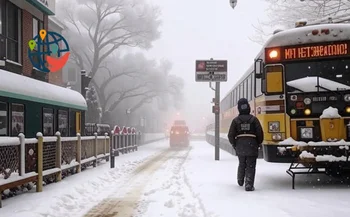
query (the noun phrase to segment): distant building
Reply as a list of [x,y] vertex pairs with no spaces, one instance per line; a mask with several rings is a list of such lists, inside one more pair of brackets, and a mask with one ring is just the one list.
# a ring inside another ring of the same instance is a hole
[[63,82],[68,88],[68,86],[73,90],[77,90],[75,91],[81,92],[81,71],[80,69],[74,61],[70,59],[64,67],[63,66],[62,72],[62,76]]
[[0,68],[15,73],[20,74],[40,80],[44,81],[48,81],[47,73],[41,72],[33,68],[32,64],[28,57],[28,42],[35,36],[39,34],[40,29],[44,29],[48,30],[48,16],[54,15],[56,0],[0,0]]
[[[48,23],[49,21],[48,27],[49,31],[55,32],[61,34],[62,34],[62,32],[65,27],[63,23],[59,21],[56,17],[50,15]],[[61,86],[65,86],[62,76],[62,69],[58,71],[53,73],[48,73],[48,79],[49,83],[50,83]]]

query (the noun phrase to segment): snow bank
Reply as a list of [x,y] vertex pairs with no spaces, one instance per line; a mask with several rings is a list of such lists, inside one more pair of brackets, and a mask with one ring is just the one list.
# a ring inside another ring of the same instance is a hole
[[320,119],[331,118],[339,118],[341,117],[338,112],[338,109],[336,108],[334,108],[330,106],[331,107],[329,107],[326,109],[324,109],[322,115],[321,114]]

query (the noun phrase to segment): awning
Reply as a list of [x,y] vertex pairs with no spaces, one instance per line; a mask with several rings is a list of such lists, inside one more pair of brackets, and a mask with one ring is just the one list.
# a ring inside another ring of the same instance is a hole
[[56,0],[25,0],[28,2],[44,13],[48,15],[55,15],[55,6]]

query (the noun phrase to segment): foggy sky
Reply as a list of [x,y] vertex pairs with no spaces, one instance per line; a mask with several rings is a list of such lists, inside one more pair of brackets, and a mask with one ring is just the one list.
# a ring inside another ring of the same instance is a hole
[[212,117],[210,100],[214,97],[214,91],[211,90],[208,83],[195,83],[195,59],[209,59],[211,58],[228,60],[228,82],[221,84],[221,100],[228,91],[253,62],[255,57],[262,47],[248,39],[254,35],[254,29],[251,24],[256,24],[260,20],[266,20],[265,10],[268,5],[262,0],[238,0],[238,4],[234,10],[229,6],[229,0],[150,0],[152,3],[161,7],[162,13],[161,39],[157,40],[154,44],[153,48],[147,52],[147,57],[156,59],[167,58],[173,62],[173,68],[171,73],[176,74],[185,80],[185,85],[186,109],[181,112],[181,116],[185,118],[190,122],[192,126],[203,122],[202,116]]

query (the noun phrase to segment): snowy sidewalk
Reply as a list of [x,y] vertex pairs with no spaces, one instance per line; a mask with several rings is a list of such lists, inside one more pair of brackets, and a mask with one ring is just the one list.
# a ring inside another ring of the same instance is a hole
[[347,216],[350,211],[349,202],[349,187],[335,182],[329,184],[329,178],[324,176],[303,176],[297,177],[297,190],[291,190],[291,179],[285,172],[289,165],[268,163],[262,160],[258,161],[256,180],[256,192],[245,192],[243,187],[237,186],[236,181],[237,158],[221,150],[221,161],[214,161],[214,147],[204,142],[191,142],[191,147],[177,150],[169,149],[168,141],[163,141],[143,146],[134,154],[118,157],[116,169],[108,169],[110,163],[68,178],[59,183],[46,186],[43,193],[29,193],[4,201],[4,208],[0,210],[0,216],[11,217],[63,217],[98,217],[193,217],[230,217],[235,216],[246,217],[250,216],[269,217],[305,216],[312,217]]

